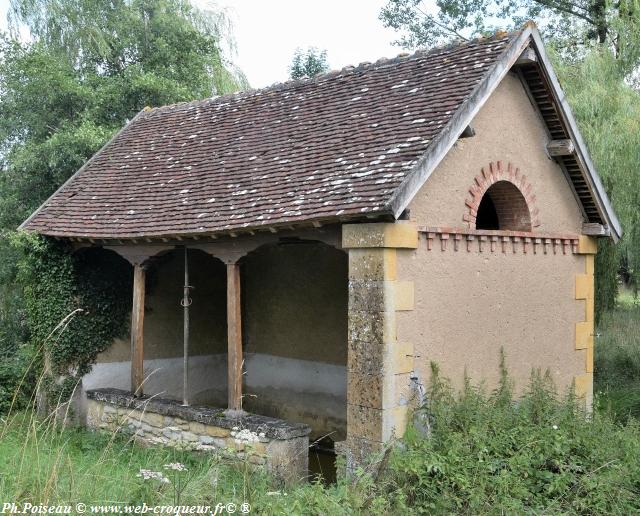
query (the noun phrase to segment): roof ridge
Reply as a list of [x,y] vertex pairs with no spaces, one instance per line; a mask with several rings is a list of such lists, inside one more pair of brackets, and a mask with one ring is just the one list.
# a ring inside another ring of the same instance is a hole
[[488,36],[480,36],[470,40],[457,39],[445,44],[426,49],[418,49],[413,52],[401,52],[390,58],[382,57],[373,62],[364,61],[356,65],[349,65],[310,77],[305,76],[300,78],[277,82],[261,88],[254,88],[207,98],[181,102],[155,107],[146,106],[142,111],[151,114],[155,114],[162,111],[180,108],[187,108],[193,105],[206,105],[227,100],[236,100],[273,93],[305,84],[313,84],[318,83],[325,79],[339,75],[355,73],[376,66],[387,66],[417,58],[423,58],[433,54],[472,44],[478,44],[505,39],[521,33],[524,28],[508,32],[499,30]]

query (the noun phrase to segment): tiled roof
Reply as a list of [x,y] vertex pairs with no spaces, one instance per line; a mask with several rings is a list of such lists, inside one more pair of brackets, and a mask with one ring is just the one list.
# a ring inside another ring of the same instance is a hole
[[45,234],[64,237],[123,238],[207,234],[306,221],[331,221],[389,212],[389,199],[457,109],[465,101],[519,33],[514,33],[344,69],[309,80],[294,81],[250,92],[142,111],[31,217],[22,227]]

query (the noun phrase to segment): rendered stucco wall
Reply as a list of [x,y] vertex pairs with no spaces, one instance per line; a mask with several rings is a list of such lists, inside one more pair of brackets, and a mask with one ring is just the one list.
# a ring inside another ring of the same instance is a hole
[[428,252],[424,239],[414,255],[401,257],[400,276],[414,279],[415,307],[414,312],[404,312],[398,315],[398,341],[414,343],[414,368],[422,379],[429,378],[429,365],[432,360],[438,363],[443,375],[451,379],[454,384],[461,387],[465,372],[476,382],[486,380],[488,389],[496,385],[499,375],[500,348],[505,350],[509,373],[516,382],[516,391],[526,388],[532,368],[549,369],[558,387],[570,386],[575,376],[585,372],[586,351],[576,351],[574,343],[575,323],[584,317],[584,304],[575,300],[575,275],[584,271],[584,255],[504,253],[500,252],[455,250],[450,245],[445,252],[438,247]]
[[[424,382],[429,378],[429,363],[434,360],[455,385],[461,385],[465,372],[476,382],[484,380],[490,389],[497,381],[500,347],[505,349],[508,367],[519,391],[526,387],[532,368],[550,369],[558,388],[565,388],[580,376],[584,379],[587,349],[576,349],[576,323],[585,320],[585,300],[576,299],[576,275],[585,273],[586,256],[541,246],[524,253],[522,244],[515,253],[510,245],[505,253],[499,243],[492,252],[488,242],[481,253],[477,242],[468,248],[465,242],[455,251],[453,244],[442,247],[439,241],[430,251],[423,232],[416,252],[398,255],[398,277],[414,283],[415,310],[398,314],[398,341],[412,343],[415,357],[414,368]],[[469,228],[462,216],[470,210],[465,204],[476,176],[491,163],[511,164],[526,176],[526,183],[531,185],[532,209],[536,208],[540,225],[534,228],[536,233],[580,235],[582,220],[581,213],[566,179],[558,165],[546,155],[545,147],[548,137],[518,78],[508,75],[472,122],[477,136],[459,141],[410,204],[410,216],[415,225],[433,228]],[[589,403],[591,398],[591,384],[581,387]]]
[[[145,308],[144,349],[145,359],[183,357],[183,312],[180,303],[183,296],[184,274],[184,257],[182,251],[174,251],[157,257],[147,271]],[[208,355],[226,352],[226,269],[223,263],[201,251],[192,251],[189,254],[190,284],[194,287],[191,292],[192,303],[190,307],[190,354],[195,355]],[[116,362],[130,359],[130,343],[128,338],[115,341],[113,345],[99,357],[98,362]]]
[[266,246],[246,256],[242,264],[243,304],[243,326],[245,351],[249,353],[266,353],[276,356],[318,361],[335,364],[346,365],[347,303],[347,254],[325,244],[303,243],[293,243],[274,246]]

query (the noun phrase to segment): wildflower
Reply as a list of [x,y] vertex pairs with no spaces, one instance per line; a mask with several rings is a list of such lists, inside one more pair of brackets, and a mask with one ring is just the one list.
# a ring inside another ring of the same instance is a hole
[[165,469],[168,469],[176,471],[187,471],[187,468],[182,464],[177,462],[175,463],[171,463],[163,465]]
[[259,435],[260,438],[265,438],[265,434],[264,432],[260,432]]
[[552,427],[554,430],[558,430],[558,426],[557,425],[553,425]]
[[248,429],[243,429],[239,431],[231,433],[237,443],[243,443],[258,442],[259,438],[258,434]]
[[157,480],[163,483],[168,483],[170,482],[168,478],[164,476],[161,472],[157,472],[145,469],[140,469],[140,472],[135,476],[143,479],[144,480]]

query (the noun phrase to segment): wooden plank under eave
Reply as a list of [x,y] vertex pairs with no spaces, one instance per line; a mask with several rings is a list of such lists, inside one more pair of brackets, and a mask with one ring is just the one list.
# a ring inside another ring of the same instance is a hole
[[599,223],[583,223],[582,230],[582,234],[592,236],[609,236],[610,232],[605,226]]
[[131,324],[131,391],[136,396],[143,396],[144,367],[144,315],[145,293],[145,269],[139,264],[134,264],[134,271],[133,294],[133,302]]
[[231,410],[242,410],[242,335],[241,312],[241,302],[240,267],[238,263],[231,263],[227,265],[227,318],[228,340],[228,408]]
[[520,56],[517,60],[514,66],[527,66],[532,65],[537,63],[537,56],[535,52],[531,47],[526,47],[522,52]]
[[552,140],[548,142],[547,147],[548,154],[553,157],[558,156],[568,156],[572,155],[575,151],[574,145],[571,139],[560,139],[558,140]]

